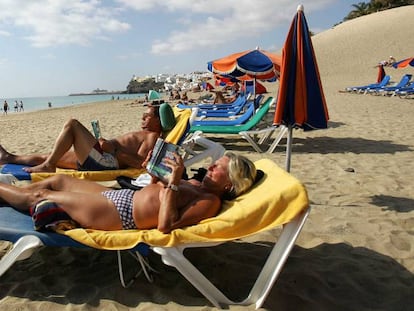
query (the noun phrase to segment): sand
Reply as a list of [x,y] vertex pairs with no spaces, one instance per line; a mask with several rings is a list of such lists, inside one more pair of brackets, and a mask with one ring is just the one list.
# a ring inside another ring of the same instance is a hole
[[[398,59],[413,56],[414,5],[374,14],[350,21],[315,36],[313,40],[330,115],[329,129],[311,132],[295,131],[291,172],[307,186],[312,206],[311,214],[281,274],[261,310],[412,310],[414,299],[414,205],[412,180],[414,176],[414,126],[412,121],[414,99],[340,93],[346,86],[361,85],[375,82],[377,73],[376,64],[391,55]],[[115,253],[92,250],[43,248],[29,259],[16,264],[0,278],[0,310],[215,310],[206,299],[173,269],[163,265],[157,255],[151,255],[151,262],[160,273],[155,275],[155,282],[150,284],[141,276],[130,289],[122,289],[117,274]],[[104,137],[110,137],[134,129],[139,125],[142,108],[127,101],[117,101],[27,113],[10,114],[6,117],[0,117],[1,143],[15,153],[44,152],[50,149],[62,123],[69,117],[74,117],[87,124],[93,119],[99,119]],[[248,290],[269,250],[269,244],[276,239],[278,229],[254,236],[239,243],[230,243],[214,248],[192,250],[189,254],[201,269],[232,297],[241,298]],[[252,159],[269,158],[284,167],[284,142],[271,154],[258,154],[242,140],[215,135],[211,137],[229,149],[242,153]],[[405,73],[413,73],[414,67],[403,69],[385,68],[395,82]],[[266,84],[270,94],[276,94],[277,84]],[[241,307],[231,306],[229,310],[254,310],[253,306]]]

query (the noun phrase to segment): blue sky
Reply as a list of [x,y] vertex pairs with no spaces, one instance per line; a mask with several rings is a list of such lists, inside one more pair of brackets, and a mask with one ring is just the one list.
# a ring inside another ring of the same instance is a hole
[[315,34],[328,29],[342,20],[353,9],[352,5],[362,1],[350,0],[304,0],[296,3],[291,0],[117,0],[110,1],[84,0],[0,0],[0,98],[66,95],[77,92],[89,92],[97,88],[111,90],[125,90],[132,76],[145,76],[160,73],[188,73],[198,70],[206,70],[206,62],[233,53],[258,47],[275,52],[281,49],[298,4],[303,4],[309,27]]

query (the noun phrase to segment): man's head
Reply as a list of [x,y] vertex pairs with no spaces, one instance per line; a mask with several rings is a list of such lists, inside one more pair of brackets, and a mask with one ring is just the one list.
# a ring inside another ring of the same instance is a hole
[[[175,118],[174,113],[171,107],[168,103],[163,103],[160,105],[154,105],[152,104],[148,106],[147,111],[143,114],[142,123],[142,128],[151,131],[162,132],[166,132],[171,130],[175,126],[176,122]],[[146,128],[143,128],[145,124]]]
[[153,132],[157,132],[161,133],[162,131],[159,113],[159,106],[148,106],[145,112],[143,113],[142,118],[142,122],[141,127],[143,130],[147,130]]

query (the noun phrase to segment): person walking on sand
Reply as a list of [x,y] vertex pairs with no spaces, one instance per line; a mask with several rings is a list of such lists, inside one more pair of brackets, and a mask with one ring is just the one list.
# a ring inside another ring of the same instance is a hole
[[[95,171],[121,169],[129,167],[140,168],[148,153],[153,148],[158,137],[160,137],[163,131],[159,113],[159,107],[155,106],[149,106],[142,117],[141,130],[127,133],[110,140],[100,138],[98,141],[87,128],[75,119],[71,119],[66,122],[56,140],[51,153],[47,154],[16,155],[8,152],[4,147],[0,145],[0,164],[4,164],[8,163],[32,166],[24,169],[28,172],[55,172],[57,167],[64,168]],[[70,150],[72,146],[74,150]]]
[[7,115],[7,110],[8,112],[9,108],[8,104],[6,100],[4,100],[3,111],[3,115]]
[[[152,183],[138,191],[129,189],[111,189],[91,181],[78,179],[68,176],[58,174],[22,188],[0,182],[0,199],[6,202],[18,210],[26,212],[31,210],[35,217],[43,210],[45,205],[50,206],[54,211],[58,210],[65,213],[81,227],[102,230],[141,229],[149,229],[156,228],[164,233],[168,233],[174,229],[196,224],[203,219],[217,215],[221,207],[221,203],[224,198],[232,199],[245,192],[252,186],[256,177],[256,169],[253,163],[245,157],[229,152],[208,167],[207,172],[202,181],[192,180],[185,181],[181,179],[185,169],[183,160],[176,152],[173,159],[166,158],[165,163],[172,171],[168,180],[164,182],[154,179]],[[46,209],[45,213],[51,212]]]

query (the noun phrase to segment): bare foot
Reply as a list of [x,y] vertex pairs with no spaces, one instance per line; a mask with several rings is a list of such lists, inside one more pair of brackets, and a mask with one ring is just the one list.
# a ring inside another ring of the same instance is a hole
[[23,170],[29,173],[42,172],[56,172],[56,166],[51,165],[47,163],[42,163],[42,164],[35,166],[31,167],[27,167],[23,168]]
[[0,166],[1,164],[5,164],[9,163],[10,158],[11,154],[8,152],[0,145]]

